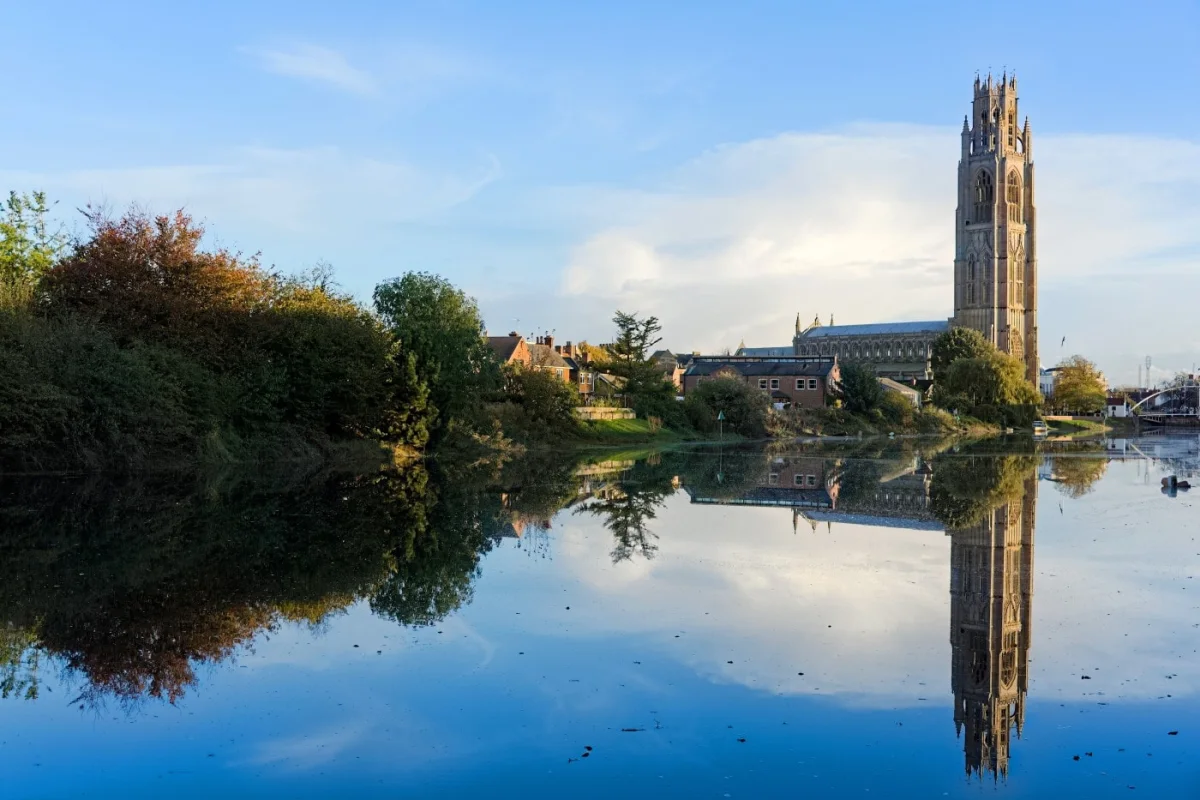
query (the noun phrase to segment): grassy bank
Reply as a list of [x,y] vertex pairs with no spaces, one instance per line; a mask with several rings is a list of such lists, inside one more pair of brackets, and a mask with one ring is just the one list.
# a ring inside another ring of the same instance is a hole
[[1058,435],[1078,436],[1097,435],[1105,434],[1111,431],[1112,427],[1105,421],[1084,420],[1077,419],[1073,420],[1048,420],[1047,425],[1051,433]]
[[659,425],[655,425],[645,419],[615,419],[587,421],[582,423],[580,441],[585,444],[620,445],[638,443],[665,443],[689,440],[696,437]]

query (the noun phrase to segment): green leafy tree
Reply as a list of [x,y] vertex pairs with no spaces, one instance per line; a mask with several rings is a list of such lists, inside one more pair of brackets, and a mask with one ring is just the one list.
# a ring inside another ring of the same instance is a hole
[[417,376],[428,386],[428,403],[437,414],[433,418],[432,437],[436,442],[455,422],[476,423],[482,400],[499,388],[499,365],[483,339],[484,327],[476,302],[441,276],[421,272],[412,272],[376,286],[374,297],[376,310],[399,343],[400,353],[414,355]]
[[964,328],[953,328],[935,338],[931,353],[931,367],[935,384],[945,379],[947,371],[954,362],[960,359],[982,358],[996,351],[995,347],[976,330]]
[[1036,390],[1025,378],[1024,366],[1019,359],[995,352],[983,357],[958,359],[950,365],[943,382],[944,391],[950,396],[964,398],[970,406],[990,406],[1036,404],[1041,400]]
[[751,438],[765,437],[770,400],[766,393],[748,385],[742,379],[735,377],[715,377],[701,382],[688,392],[684,404],[685,415],[701,433],[712,433],[718,430],[718,415],[724,412],[724,429]]
[[35,285],[65,251],[66,239],[60,230],[51,228],[47,220],[49,209],[44,192],[21,194],[11,191],[0,212],[0,307],[18,304],[16,300],[26,298]]
[[841,374],[838,393],[847,411],[857,414],[868,414],[881,406],[884,399],[884,392],[873,370],[869,367],[853,363],[841,364],[840,370]]
[[1053,405],[1060,409],[1083,413],[1098,413],[1104,409],[1107,390],[1102,375],[1092,362],[1080,355],[1075,355],[1060,363],[1056,376],[1052,398]]

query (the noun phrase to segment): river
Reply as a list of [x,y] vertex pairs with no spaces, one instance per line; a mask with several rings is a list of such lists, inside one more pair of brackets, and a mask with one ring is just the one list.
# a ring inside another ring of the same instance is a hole
[[594,455],[542,454],[501,465],[420,465],[368,475],[259,474],[0,480],[0,796],[7,798],[786,797],[1193,797],[1200,794],[1200,578],[1200,488],[1165,492],[1160,479],[1200,472],[1200,439],[1193,435],[1088,442],[851,440]]

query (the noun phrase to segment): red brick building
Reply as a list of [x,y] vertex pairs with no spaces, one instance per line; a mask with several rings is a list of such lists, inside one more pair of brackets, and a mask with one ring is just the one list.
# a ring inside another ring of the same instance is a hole
[[719,378],[735,378],[763,391],[775,402],[803,408],[822,408],[828,405],[840,379],[840,369],[836,358],[796,356],[695,356],[682,378],[684,396],[703,381]]

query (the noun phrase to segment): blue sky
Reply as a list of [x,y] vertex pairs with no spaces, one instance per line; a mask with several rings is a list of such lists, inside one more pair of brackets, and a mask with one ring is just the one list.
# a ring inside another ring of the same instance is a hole
[[677,350],[785,342],[796,313],[854,322],[948,316],[957,133],[977,70],[1016,68],[1034,132],[1038,182],[1043,358],[1048,364],[1077,350],[1097,359],[1114,380],[1131,379],[1146,352],[1164,369],[1189,368],[1200,352],[1192,311],[1200,286],[1200,109],[1194,101],[1200,76],[1200,9],[1195,2],[966,4],[945,2],[809,3],[209,3],[202,9],[146,3],[4,3],[0,42],[8,123],[0,128],[0,188],[43,188],[67,210],[91,201],[169,210],[183,205],[207,223],[214,241],[255,253],[286,271],[329,261],[345,287],[366,300],[377,281],[415,268],[440,272],[477,296],[492,331],[555,331],[560,338],[604,340],[615,307],[657,314],[666,324],[666,344]]

